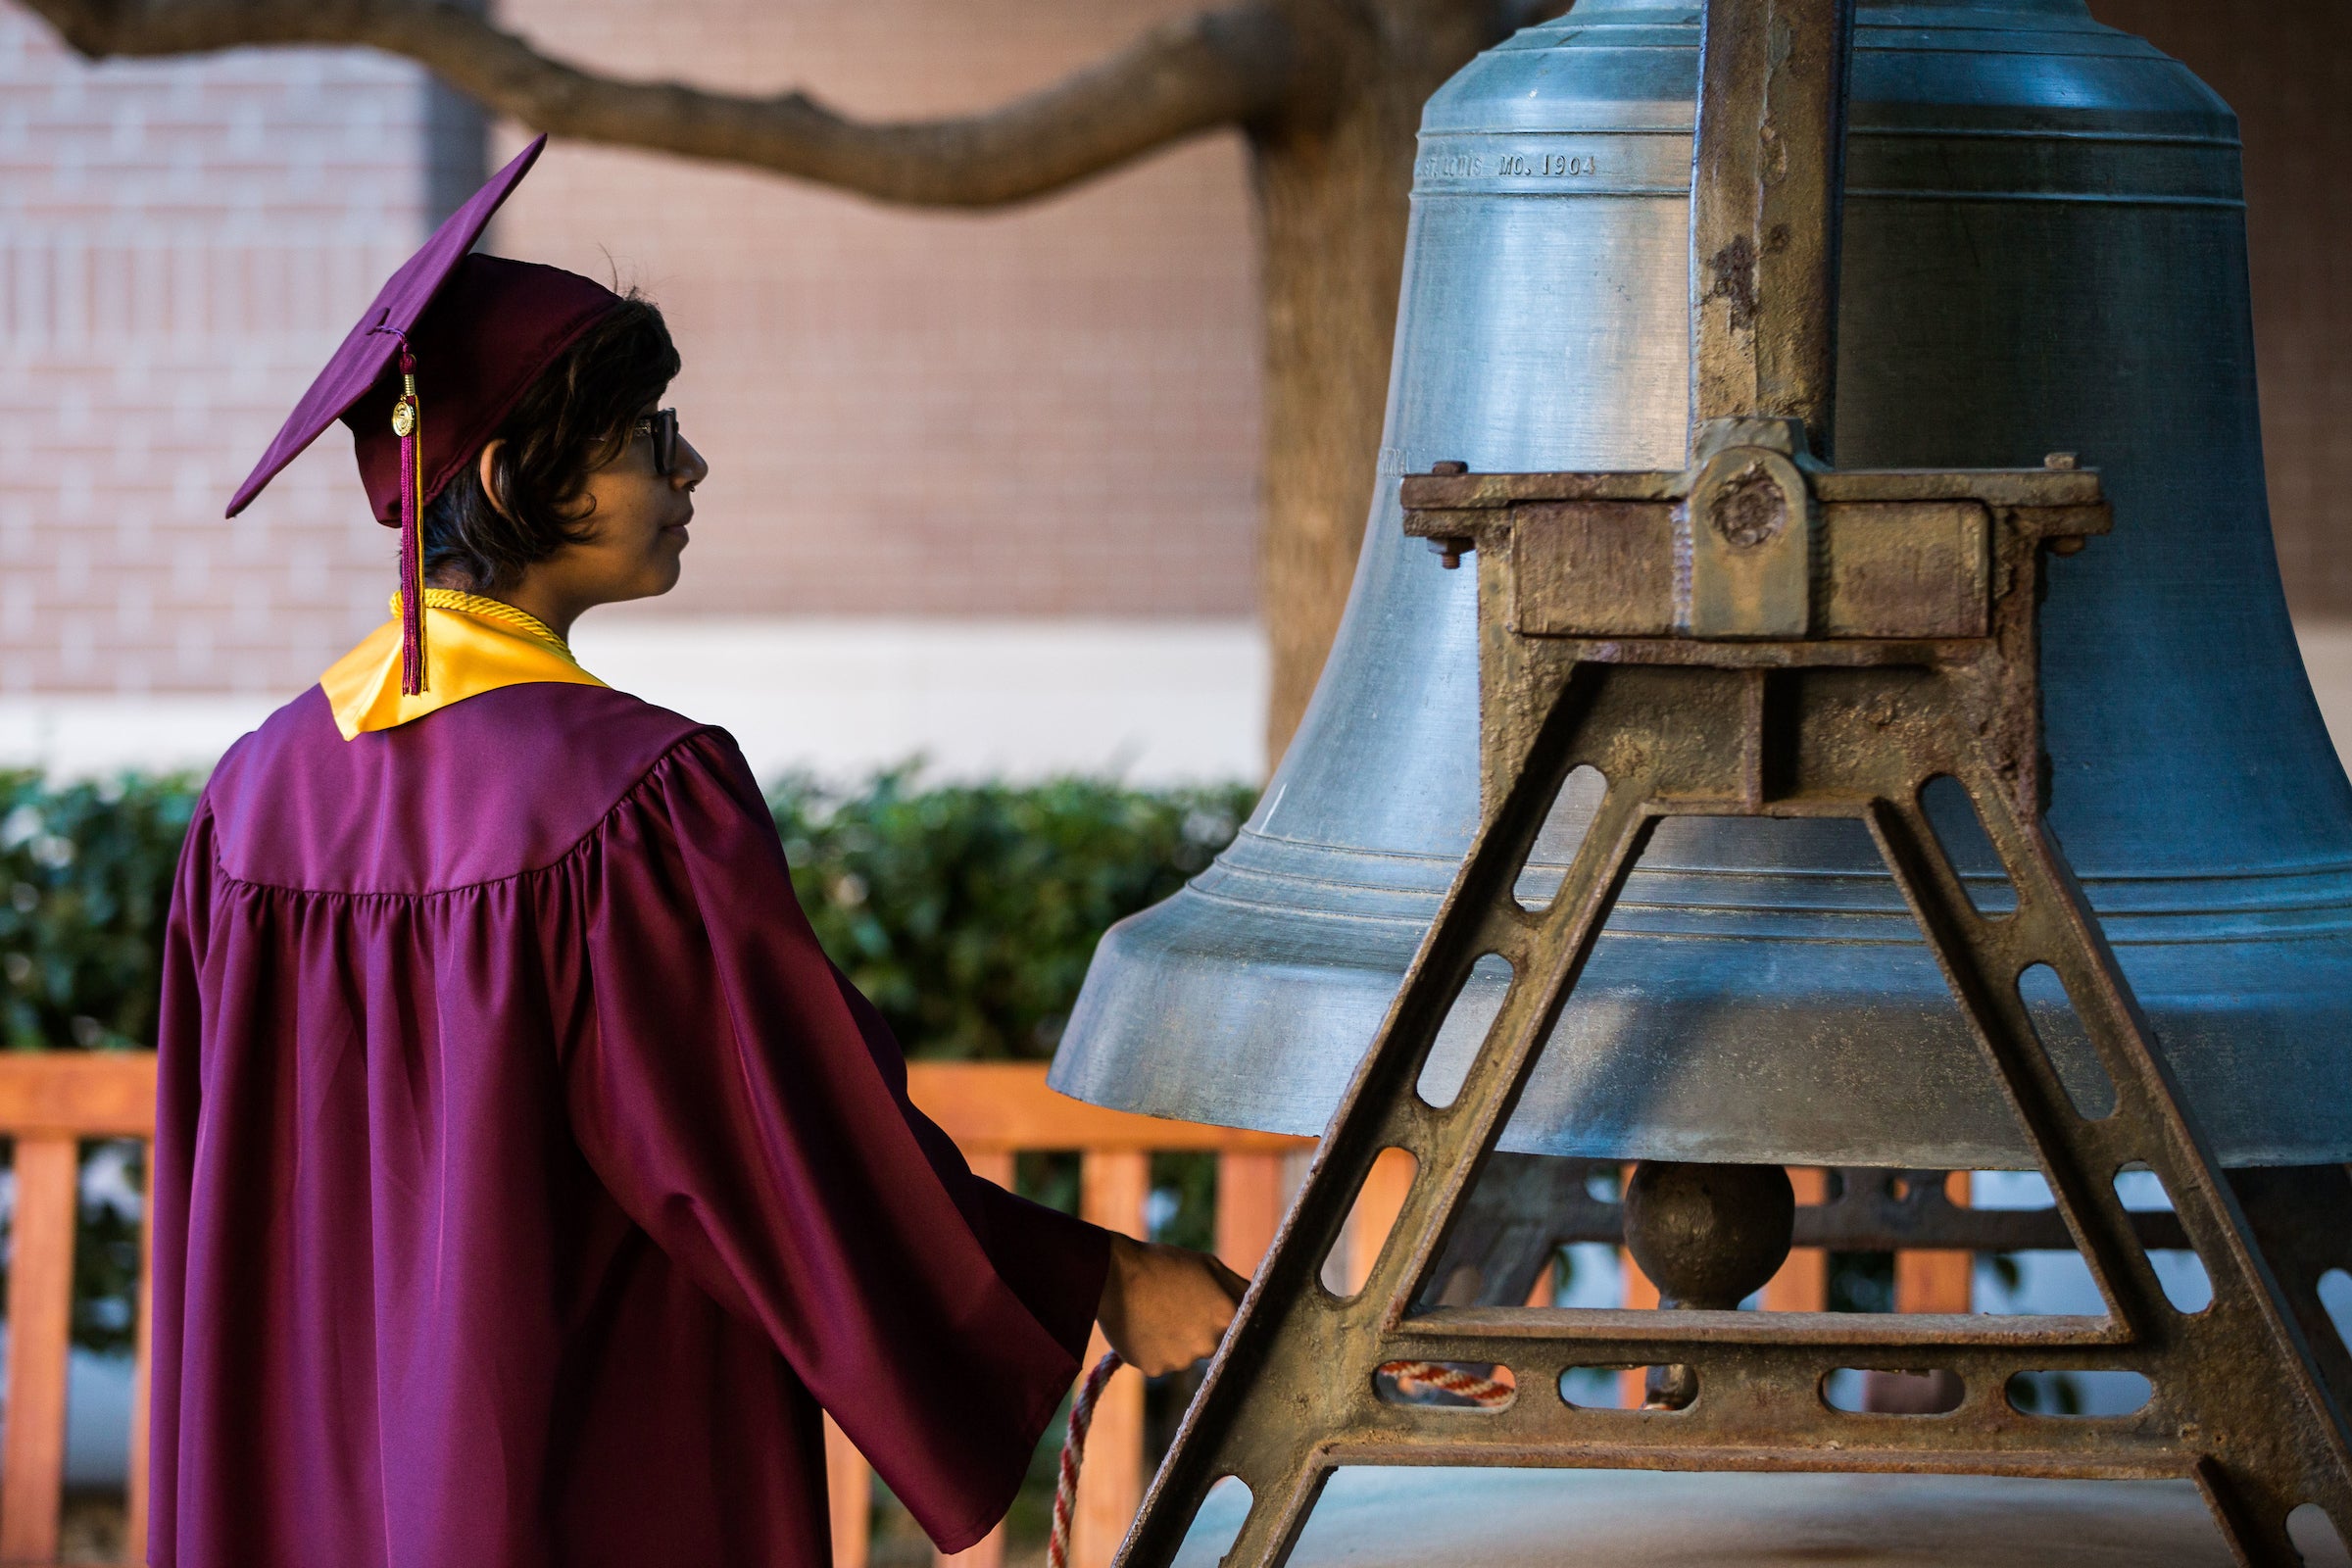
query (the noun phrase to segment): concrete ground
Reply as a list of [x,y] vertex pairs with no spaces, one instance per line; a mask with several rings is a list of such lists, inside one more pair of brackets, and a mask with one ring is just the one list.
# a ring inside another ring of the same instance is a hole
[[[1599,1471],[1354,1469],[1340,1471],[1326,1491],[1291,1561],[1291,1568],[2225,1568],[2232,1561],[2194,1486],[2186,1482],[2096,1482],[1861,1475],[1683,1475]],[[1178,1560],[1179,1568],[1212,1568],[1240,1525],[1247,1494],[1230,1482],[1210,1495]]]

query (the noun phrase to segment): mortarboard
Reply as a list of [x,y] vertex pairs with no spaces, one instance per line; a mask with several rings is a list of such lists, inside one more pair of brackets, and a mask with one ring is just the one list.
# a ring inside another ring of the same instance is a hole
[[361,477],[376,520],[401,529],[400,557],[404,691],[414,696],[423,685],[421,512],[476,454],[536,377],[590,327],[622,303],[618,295],[592,280],[563,270],[470,253],[484,226],[536,160],[547,138],[536,138],[441,225],[418,251],[390,277],[298,404],[226,511],[233,519],[284,466],[339,417],[352,428]]

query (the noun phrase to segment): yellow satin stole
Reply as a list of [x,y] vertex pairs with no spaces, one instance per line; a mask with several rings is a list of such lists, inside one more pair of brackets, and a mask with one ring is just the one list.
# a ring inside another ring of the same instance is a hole
[[508,686],[530,683],[606,684],[579,666],[566,643],[536,617],[501,601],[448,589],[427,588],[424,593],[426,662],[424,691],[412,697],[401,692],[400,598],[392,596],[392,619],[371,633],[320,676],[320,683],[344,739],[404,724],[467,698]]

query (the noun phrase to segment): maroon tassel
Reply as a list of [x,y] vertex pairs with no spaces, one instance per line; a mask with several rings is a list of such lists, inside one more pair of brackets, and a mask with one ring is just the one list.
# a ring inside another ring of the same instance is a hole
[[400,440],[401,523],[399,557],[402,626],[402,688],[404,695],[421,695],[425,689],[424,587],[420,538],[422,496],[420,415],[415,387],[415,360],[404,342],[400,361],[404,378],[404,394],[394,413],[393,427]]

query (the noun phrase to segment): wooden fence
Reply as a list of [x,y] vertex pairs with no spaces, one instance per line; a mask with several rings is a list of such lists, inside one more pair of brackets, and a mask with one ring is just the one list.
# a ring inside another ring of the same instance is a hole
[[[62,1054],[0,1056],[0,1134],[15,1142],[16,1203],[8,1295],[7,1405],[0,1437],[0,1564],[52,1564],[59,1551],[79,1146],[83,1140],[151,1137],[155,1079],[153,1055]],[[915,1063],[909,1076],[913,1098],[957,1143],[980,1174],[1008,1184],[1018,1152],[1076,1152],[1080,1156],[1082,1212],[1104,1227],[1143,1234],[1152,1152],[1190,1150],[1219,1156],[1216,1250],[1237,1270],[1251,1273],[1271,1242],[1309,1141],[1146,1117],[1087,1105],[1051,1092],[1035,1064]],[[1142,1382],[1122,1371],[1099,1405],[1074,1529],[1073,1568],[1104,1568],[1139,1504],[1145,1478]],[[871,1478],[862,1458],[828,1428],[835,1568],[865,1568]],[[1911,1252],[1898,1255],[1896,1304],[1902,1310],[1968,1311],[1968,1253]],[[1401,1205],[1411,1167],[1401,1161],[1379,1166],[1353,1210],[1343,1269],[1357,1285]],[[149,1298],[144,1254],[140,1275],[125,1539],[134,1557],[145,1537]],[[1767,1290],[1766,1305],[1792,1311],[1825,1305],[1827,1270],[1824,1254],[1799,1250]],[[1002,1527],[987,1542],[950,1560],[959,1568],[995,1568],[1005,1551]],[[1627,1263],[1626,1304],[1655,1305],[1656,1295]],[[1798,1171],[1799,1201],[1820,1200],[1821,1172]]]
[[[1311,1152],[1311,1141],[1110,1111],[1068,1099],[1046,1087],[1043,1067],[1030,1063],[915,1063],[910,1065],[910,1094],[956,1143],[979,1174],[1009,1186],[1015,1154],[1026,1152],[1076,1152],[1080,1156],[1080,1212],[1095,1223],[1135,1236],[1145,1235],[1151,1155],[1159,1152],[1208,1152],[1218,1155],[1216,1250],[1237,1271],[1252,1273],[1271,1242],[1286,1207],[1285,1160]],[[1144,1389],[1140,1374],[1123,1369],[1106,1388],[1096,1411],[1072,1530],[1071,1568],[1104,1568],[1141,1502],[1145,1477]],[[836,1568],[865,1568],[867,1471],[861,1458],[828,1428]],[[989,1539],[966,1552],[939,1559],[959,1568],[997,1568],[1004,1553],[1003,1525]],[[1088,1366],[1103,1349],[1099,1330],[1086,1354]]]
[[[6,1409],[0,1432],[0,1563],[46,1564],[58,1556],[63,1489],[74,1257],[78,1216],[79,1146],[84,1139],[152,1138],[156,1072],[151,1054],[0,1054],[0,1135],[14,1139],[15,1201],[7,1302]],[[146,1511],[147,1399],[150,1305],[143,1225],[125,1540],[133,1556],[143,1555]]]
[[[152,1054],[0,1054],[0,1136],[14,1139],[16,1194],[7,1306],[6,1415],[0,1426],[0,1564],[51,1564],[59,1553],[80,1144],[87,1140],[151,1138],[156,1077]],[[1087,1218],[1132,1235],[1144,1232],[1151,1153],[1157,1151],[1212,1151],[1220,1155],[1218,1250],[1245,1272],[1254,1267],[1280,1223],[1285,1196],[1284,1158],[1311,1147],[1308,1141],[1165,1121],[1091,1107],[1046,1089],[1042,1065],[915,1063],[910,1074],[913,1098],[955,1138],[980,1174],[1009,1185],[1014,1155],[1024,1150],[1079,1152],[1082,1203]],[[1140,1500],[1144,1443],[1141,1380],[1122,1372],[1100,1406],[1073,1543],[1077,1568],[1105,1564]],[[135,1557],[145,1538],[150,1294],[142,1242],[124,1540]],[[866,1560],[869,1474],[861,1456],[828,1430],[836,1563],[861,1568]],[[975,1568],[1000,1561],[1002,1532],[956,1560]]]

